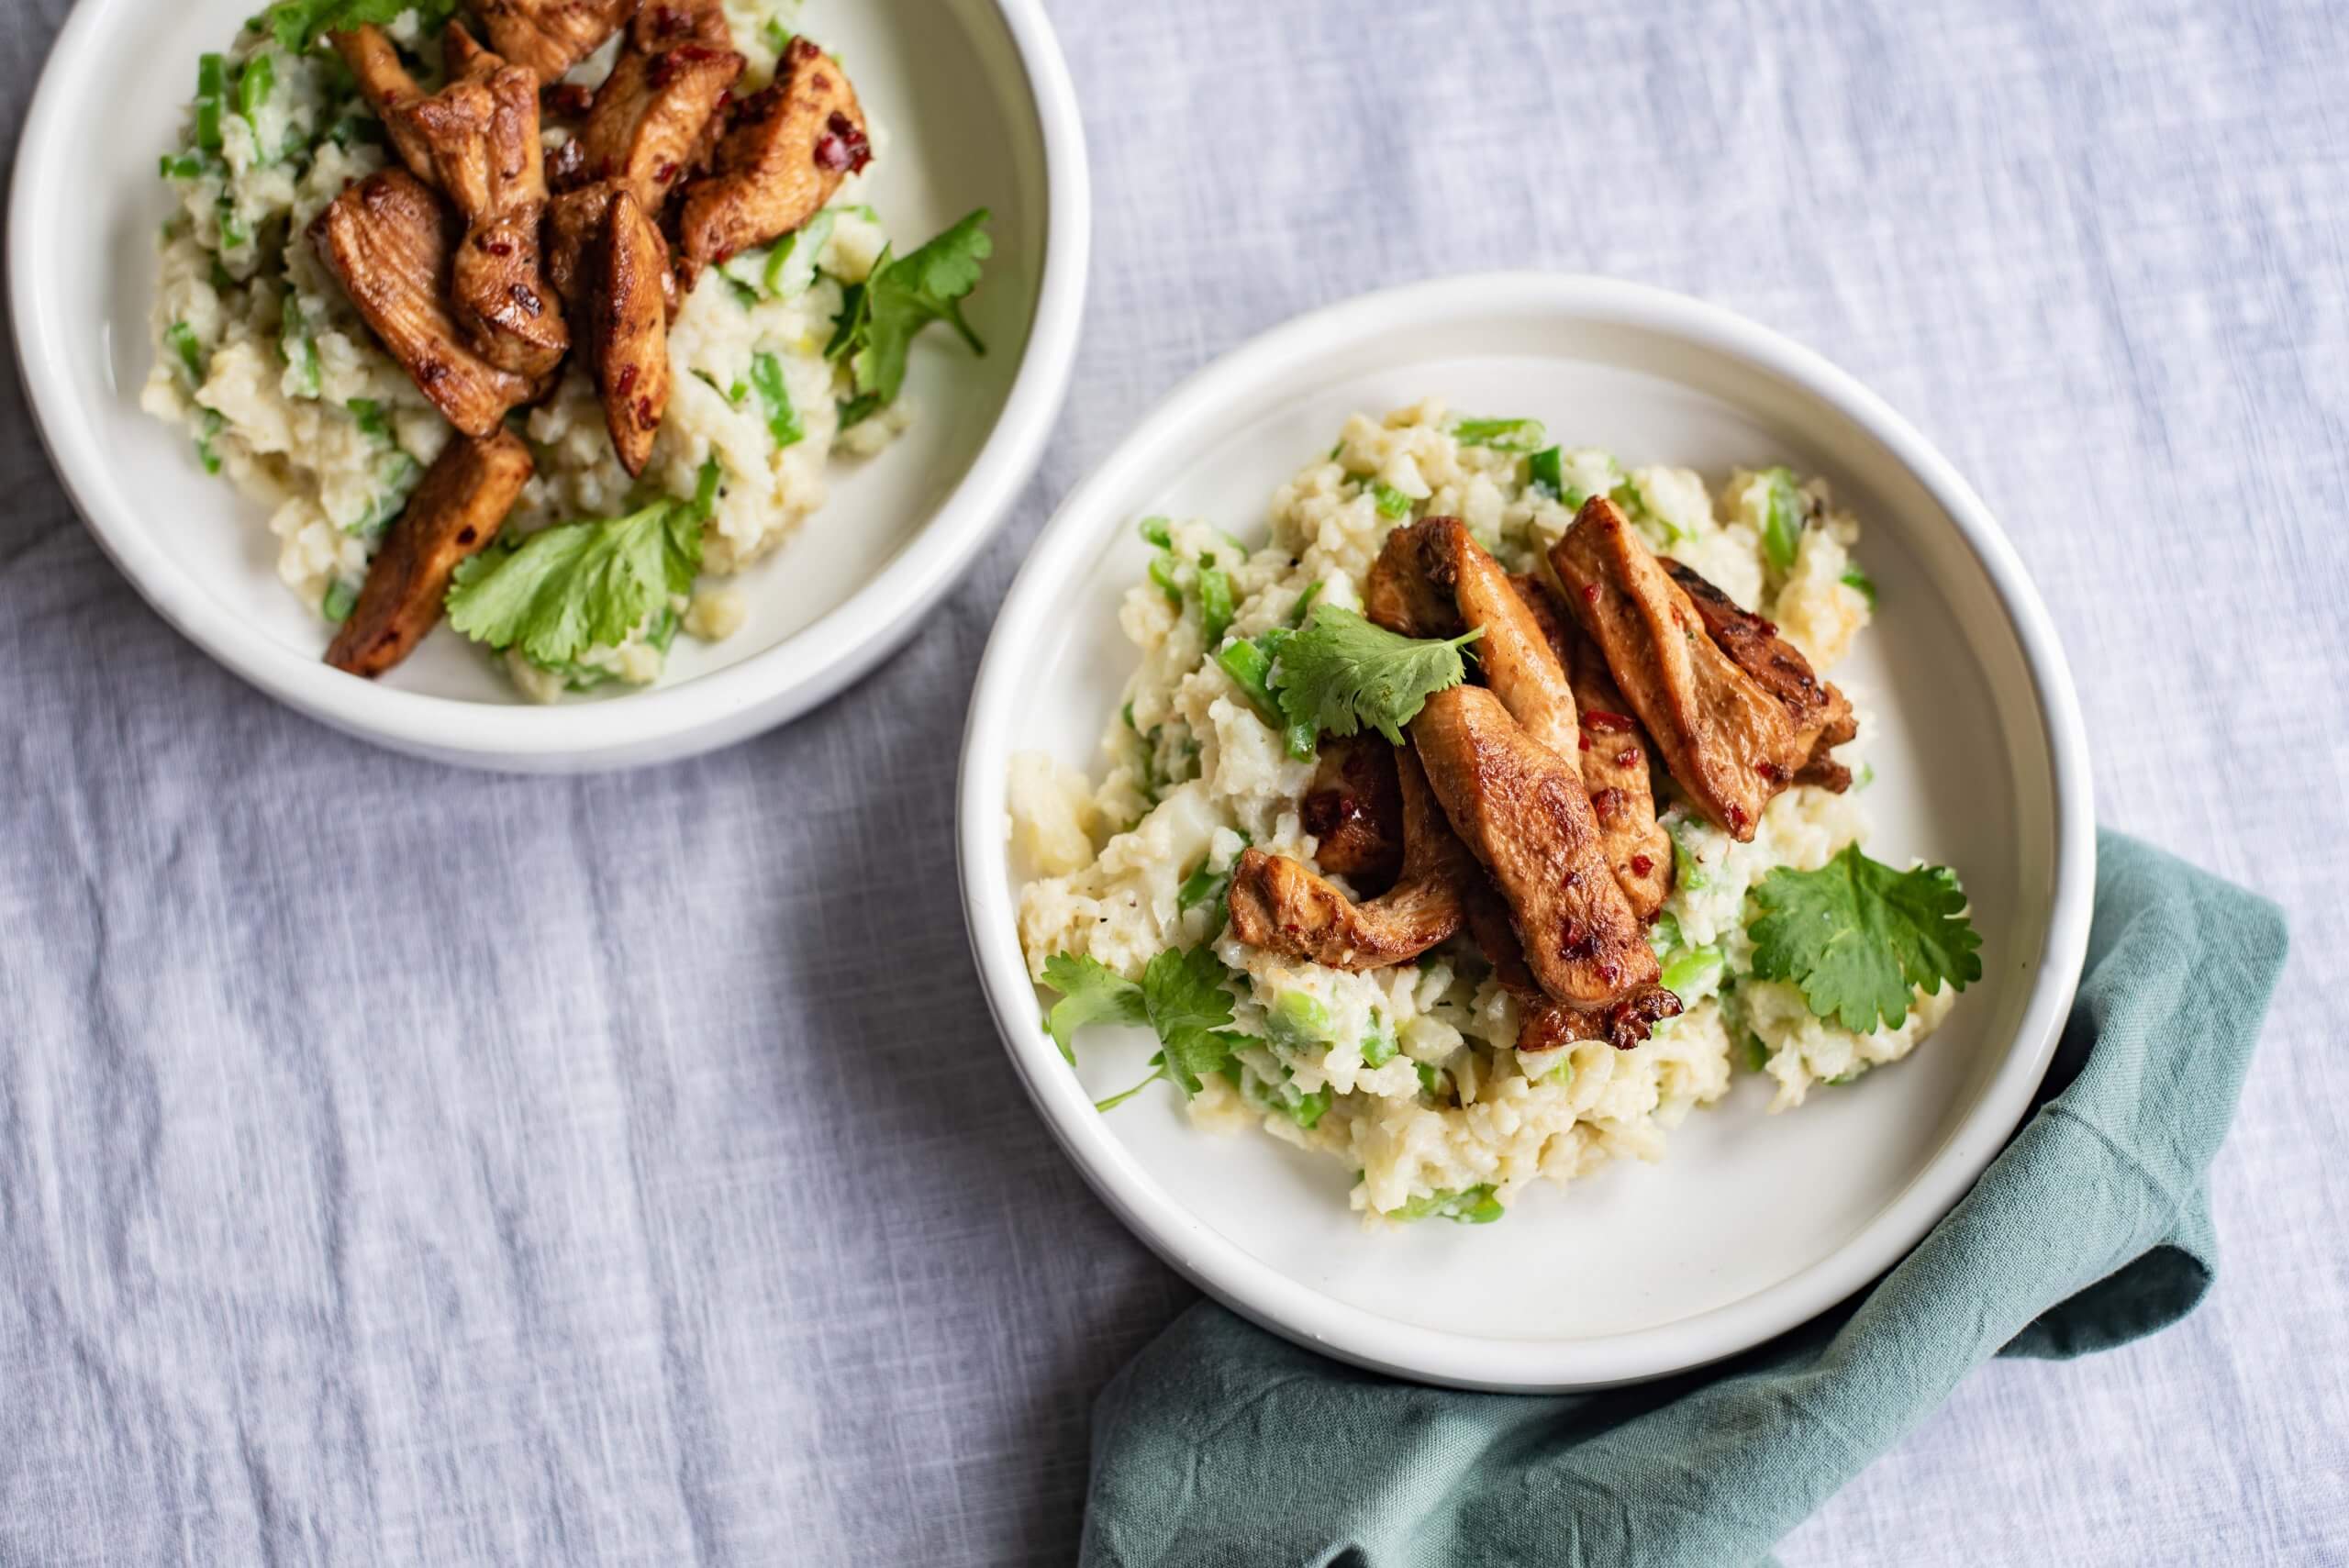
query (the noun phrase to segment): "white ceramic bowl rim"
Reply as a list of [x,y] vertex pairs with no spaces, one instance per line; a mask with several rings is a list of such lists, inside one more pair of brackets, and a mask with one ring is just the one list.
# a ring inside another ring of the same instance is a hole
[[691,681],[629,693],[622,700],[540,706],[462,702],[355,679],[266,638],[214,599],[140,525],[94,432],[74,416],[63,393],[72,356],[87,350],[50,304],[31,250],[72,161],[52,150],[77,133],[66,117],[81,78],[106,65],[97,48],[105,0],[84,0],[66,21],[41,76],[21,140],[10,203],[9,290],[20,368],[39,433],[77,510],[135,588],[173,626],[248,682],[353,732],[495,765],[572,756],[650,756],[666,740],[688,745],[694,736],[796,691],[785,715],[806,711],[856,680],[909,636],[1006,515],[1033,471],[1063,401],[1073,368],[1088,272],[1091,188],[1077,95],[1040,0],[989,0],[1005,21],[1028,83],[1046,168],[1045,256],[1025,354],[995,428],[962,481],[880,573],[821,617],[763,651]]
[[[1661,289],[1600,277],[1502,272],[1437,279],[1360,296],[1303,317],[1264,334],[1197,373],[1171,394],[1057,510],[1009,593],[981,666],[964,739],[958,809],[958,867],[975,962],[1007,1048],[1043,1117],[1097,1192],[1138,1235],[1198,1286],[1252,1320],[1323,1351],[1375,1370],[1459,1386],[1528,1391],[1596,1387],[1660,1376],[1735,1354],[1815,1317],[1891,1268],[1960,1199],[2020,1123],[2053,1057],[2084,962],[2093,898],[2094,830],[2086,737],[2066,664],[2045,607],[1988,509],[1940,453],[1889,406],[1821,356],[1725,309]],[[2056,816],[2054,895],[2029,999],[2012,1044],[1975,1106],[1912,1182],[1838,1251],[1770,1287],[1700,1314],[1631,1332],[1561,1342],[1509,1340],[1409,1326],[1331,1299],[1255,1259],[1174,1201],[1112,1133],[1039,1027],[1004,870],[1003,779],[1020,673],[1072,577],[1099,547],[1108,506],[1183,442],[1197,421],[1290,363],[1370,336],[1396,319],[1424,323],[1509,311],[1558,315],[1664,334],[1744,361],[1815,395],[1850,417],[1913,473],[1954,524],[1987,575],[2012,625],[2036,693],[2054,783]]]

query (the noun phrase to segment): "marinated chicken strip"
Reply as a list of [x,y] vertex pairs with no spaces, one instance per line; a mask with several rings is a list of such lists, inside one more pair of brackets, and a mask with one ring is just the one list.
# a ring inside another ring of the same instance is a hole
[[1670,834],[1657,823],[1647,742],[1594,643],[1579,633],[1552,589],[1540,578],[1528,574],[1511,579],[1570,679],[1577,711],[1577,752],[1583,782],[1604,841],[1604,853],[1636,917],[1651,920],[1669,893],[1674,869]]
[[1782,705],[1712,641],[1695,606],[1609,499],[1594,495],[1549,554],[1571,611],[1605,656],[1609,669],[1660,751],[1669,772],[1704,816],[1741,842],[1752,840],[1764,808],[1808,761],[1814,737],[1798,733]]
[[642,208],[625,191],[616,191],[607,208],[594,281],[590,345],[596,378],[615,450],[629,474],[640,475],[648,462],[670,393],[670,363],[666,342],[666,307],[661,279],[668,265],[665,245]]
[[1235,865],[1229,893],[1231,931],[1244,943],[1305,961],[1357,973],[1411,961],[1457,932],[1462,923],[1461,888],[1478,873],[1434,802],[1424,773],[1408,749],[1396,752],[1406,846],[1401,874],[1388,892],[1358,905],[1320,876],[1296,861],[1249,847]]
[[502,58],[484,46],[461,21],[451,20],[443,31],[443,67],[450,81],[484,78],[506,63]]
[[[546,211],[544,228],[546,277],[557,296],[563,301],[574,341],[585,342],[592,337],[590,310],[598,248],[617,185],[609,182],[597,182],[551,196]],[[661,279],[667,314],[673,320],[682,302],[674,269],[664,261]],[[662,240],[665,259],[668,242]]]
[[854,92],[837,62],[802,36],[786,48],[774,83],[739,104],[735,122],[716,146],[713,170],[686,185],[680,228],[682,251],[692,265],[712,264],[798,228],[829,201],[848,175],[863,168],[872,156],[866,128]]
[[1369,618],[1389,629],[1411,637],[1452,637],[1471,627],[1483,630],[1473,653],[1485,683],[1531,737],[1575,766],[1578,739],[1575,698],[1567,677],[1538,620],[1498,562],[1478,544],[1458,517],[1433,517],[1391,532],[1367,577],[1364,597]]
[[1849,702],[1836,687],[1820,680],[1806,658],[1779,636],[1775,623],[1744,610],[1698,573],[1667,557],[1662,562],[1675,582],[1686,592],[1713,641],[1734,662],[1782,705],[1798,737],[1810,737],[1807,760],[1793,782],[1818,784],[1841,794],[1851,783],[1851,773],[1830,755],[1831,749],[1854,738],[1858,728]]
[[645,17],[640,12],[629,48],[622,50],[600,88],[578,140],[584,178],[616,181],[647,213],[658,213],[679,180],[692,170],[707,145],[706,135],[746,61],[739,52],[689,41],[651,50],[640,50],[635,41]]
[[450,295],[452,313],[479,353],[500,368],[540,382],[555,370],[569,347],[569,332],[541,265],[540,227],[548,195],[540,135],[538,81],[531,72],[482,51],[472,56],[472,73],[399,112],[409,131],[427,145],[439,185],[468,226],[451,264]]
[[1300,812],[1306,830],[1317,839],[1314,858],[1320,869],[1371,889],[1384,889],[1399,875],[1404,853],[1401,787],[1397,779],[1397,748],[1374,734],[1363,734],[1349,738],[1324,737],[1315,777],[1303,800]]
[[369,24],[330,33],[328,39],[356,80],[362,96],[382,121],[395,153],[414,176],[430,184],[436,181],[429,152],[420,137],[404,121],[401,112],[426,96],[382,28]]
[[1645,936],[1603,855],[1603,841],[1575,765],[1530,736],[1491,691],[1463,685],[1431,695],[1408,728],[1431,789],[1456,833],[1488,873],[1505,901],[1529,965],[1540,987],[1555,1000],[1583,1006],[1612,1006],[1657,983],[1660,969]]
[[440,619],[449,584],[458,565],[492,540],[534,471],[527,444],[502,428],[486,439],[452,436],[415,489],[373,560],[355,605],[326,652],[328,664],[368,678],[380,674],[406,657]]
[[1632,1049],[1648,1038],[1653,1025],[1683,1011],[1678,996],[1658,985],[1643,987],[1617,1002],[1589,1007],[1558,1001],[1542,991],[1533,976],[1503,899],[1487,878],[1479,875],[1464,893],[1464,923],[1494,969],[1494,978],[1519,1005],[1520,1018],[1515,1049],[1531,1055],[1562,1049],[1582,1040],[1604,1040],[1618,1050]]
[[647,53],[694,43],[713,50],[731,50],[733,41],[721,0],[644,0],[629,23],[629,48]]
[[457,218],[425,184],[401,169],[385,169],[347,188],[321,211],[311,226],[312,240],[367,324],[428,398],[464,434],[488,436],[509,409],[534,395],[532,381],[490,363],[469,346],[441,299],[460,235]]
[[473,7],[481,18],[492,50],[505,59],[532,70],[541,83],[553,83],[598,48],[629,19],[637,7],[637,0],[474,0]]

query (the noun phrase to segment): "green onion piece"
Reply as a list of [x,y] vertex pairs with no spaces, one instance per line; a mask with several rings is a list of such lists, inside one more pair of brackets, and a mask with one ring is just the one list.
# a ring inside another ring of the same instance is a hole
[[250,241],[250,235],[229,201],[224,197],[218,209],[218,226],[222,246],[228,250],[240,249]]
[[1143,541],[1160,550],[1172,549],[1171,521],[1162,515],[1142,518],[1137,528]]
[[1550,446],[1533,453],[1529,460],[1530,486],[1534,490],[1553,499],[1564,500],[1566,488],[1563,472],[1563,453],[1561,446]]
[[182,370],[191,386],[200,386],[206,379],[207,372],[205,353],[193,330],[184,321],[175,321],[166,330],[163,336],[165,344],[177,357]]
[[316,398],[320,395],[321,373],[318,356],[299,307],[297,297],[290,292],[284,296],[281,315],[280,353],[287,366],[295,373],[295,395]]
[[1382,1025],[1362,1041],[1361,1053],[1364,1064],[1371,1067],[1382,1066],[1396,1056],[1399,1048],[1396,1040]]
[[215,257],[210,262],[208,280],[216,291],[226,291],[239,286],[238,282]]
[[191,152],[177,155],[166,154],[160,159],[160,172],[161,177],[170,180],[195,179],[202,172],[202,161]]
[[1684,835],[1688,825],[1684,822],[1672,825],[1669,830],[1675,851],[1675,879],[1677,886],[1691,891],[1700,890],[1706,886],[1709,879],[1695,853],[1689,849]]
[[696,492],[689,505],[696,519],[706,523],[712,517],[723,477],[723,468],[716,456],[705,460],[697,473]]
[[1656,917],[1649,930],[1648,936],[1652,951],[1660,959],[1684,945],[1682,931],[1677,917],[1670,911],[1662,911]]
[[1798,508],[1799,504],[1791,472],[1782,465],[1767,471],[1764,476],[1769,487],[1765,517],[1764,541],[1767,560],[1774,568],[1781,573],[1792,570],[1797,556],[1801,528]]
[[1752,1070],[1758,1072],[1765,1069],[1772,1054],[1758,1034],[1748,1031],[1745,1040],[1745,1058],[1747,1066]]
[[1842,573],[1841,580],[1843,584],[1860,593],[1872,611],[1876,606],[1878,597],[1876,586],[1867,573],[1856,567],[1851,567]]
[[787,49],[795,35],[782,25],[778,18],[771,17],[763,22],[762,31],[766,41],[779,54]]
[[1330,1092],[1325,1088],[1307,1093],[1296,1090],[1293,1085],[1284,1084],[1277,1097],[1279,1107],[1302,1129],[1311,1131],[1327,1109],[1330,1099]]
[[1230,579],[1222,570],[1204,565],[1197,573],[1205,645],[1210,649],[1220,647],[1234,617],[1235,610]]
[[273,86],[273,62],[271,53],[262,52],[248,60],[239,75],[236,86],[236,101],[239,114],[250,123],[253,121],[258,111],[268,100]]
[[1546,445],[1546,430],[1540,420],[1529,418],[1467,418],[1455,422],[1452,432],[1463,445],[1485,446],[1499,451],[1530,453]]
[[770,296],[786,298],[804,293],[814,283],[820,257],[837,219],[837,211],[828,208],[818,212],[801,228],[774,244],[766,253],[762,280],[764,290]]
[[1279,995],[1265,1018],[1270,1037],[1281,1043],[1297,1049],[1329,1044],[1334,1030],[1334,1021],[1325,1005],[1304,992],[1286,992]]
[[1718,948],[1710,946],[1686,951],[1662,969],[1661,983],[1664,989],[1679,994],[1703,990],[1717,982],[1725,966],[1723,956]]
[[357,595],[356,590],[346,581],[339,579],[328,584],[322,600],[321,612],[325,619],[332,624],[340,625],[347,619],[354,606]]
[[374,439],[389,442],[392,439],[392,431],[378,402],[369,399],[351,399],[346,405],[362,433]]
[[1288,625],[1294,628],[1301,628],[1313,605],[1319,598],[1325,585],[1324,580],[1315,580],[1300,595],[1293,606],[1288,617]]
[[196,95],[199,99],[209,98],[217,99],[225,93],[227,86],[226,62],[223,54],[208,51],[199,56]]
[[1260,644],[1245,638],[1227,641],[1214,655],[1217,662],[1237,684],[1261,719],[1281,735],[1289,756],[1299,761],[1309,760],[1316,754],[1318,737],[1309,725],[1291,724],[1272,695],[1269,681],[1273,659]]
[[1391,519],[1399,519],[1408,515],[1411,509],[1411,499],[1398,489],[1382,480],[1373,480],[1372,492],[1375,499],[1375,508],[1382,517]]
[[198,407],[198,432],[195,444],[200,462],[207,474],[218,474],[222,462],[213,443],[226,424],[223,417],[211,408]]
[[1415,1061],[1414,1065],[1423,1094],[1433,1095],[1438,1093],[1444,1077],[1442,1071],[1426,1062]]
[[197,148],[208,152],[218,152],[223,146],[221,105],[217,98],[204,98],[196,103],[195,138]]
[[768,427],[779,450],[803,439],[806,432],[792,403],[780,360],[773,353],[762,351],[753,356],[750,379],[765,409]]
[[1170,605],[1179,609],[1183,602],[1182,589],[1174,574],[1175,568],[1172,555],[1161,554],[1152,560],[1147,571],[1152,582],[1158,585]]

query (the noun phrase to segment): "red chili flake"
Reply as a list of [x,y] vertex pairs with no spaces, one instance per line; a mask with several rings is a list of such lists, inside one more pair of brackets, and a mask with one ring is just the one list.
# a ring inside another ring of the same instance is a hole
[[478,538],[477,531],[473,526],[468,526],[461,529],[457,537],[457,541],[461,544],[471,544]]
[[1586,735],[1577,735],[1579,751],[1586,752],[1592,749],[1590,740]]
[[827,134],[818,139],[814,150],[814,161],[829,172],[860,171],[871,161],[870,144],[863,131],[841,112],[834,111],[826,121]]
[[658,425],[659,415],[651,398],[640,398],[635,406],[637,421],[640,425],[649,428]]
[[616,396],[626,400],[633,387],[639,373],[639,367],[633,364],[623,365],[614,389]]
[[503,257],[512,254],[514,245],[509,241],[484,235],[476,239],[478,248],[493,255]]
[[674,161],[663,159],[658,162],[653,171],[653,176],[657,183],[666,184],[674,179],[679,169]]
[[1620,768],[1628,769],[1635,766],[1640,760],[1641,754],[1636,748],[1628,748],[1617,754],[1614,764]]
[[1592,583],[1584,585],[1581,591],[1585,602],[1589,605],[1596,606],[1599,600],[1600,591],[1598,584]]
[[1579,722],[1583,728],[1602,732],[1616,733],[1629,733],[1634,727],[1634,721],[1629,717],[1606,710],[1589,709],[1580,714]]
[[1727,806],[1726,813],[1732,833],[1742,829],[1747,824],[1749,819],[1748,815],[1741,806],[1731,803]]
[[1629,863],[1633,875],[1643,877],[1647,875],[1653,871],[1654,862],[1652,858],[1644,854],[1633,855]]
[[1601,963],[1598,968],[1598,975],[1603,984],[1612,986],[1619,982],[1620,969],[1618,965],[1610,962]]
[[1782,782],[1785,776],[1785,769],[1773,762],[1765,760],[1755,763],[1755,771],[1765,781],[1775,784]]
[[448,364],[433,360],[426,360],[419,363],[415,372],[416,378],[428,387],[436,384],[448,377],[451,373]]
[[1622,790],[1611,786],[1596,791],[1589,798],[1596,816],[1606,820],[1611,820],[1620,816],[1627,804],[1627,797]]

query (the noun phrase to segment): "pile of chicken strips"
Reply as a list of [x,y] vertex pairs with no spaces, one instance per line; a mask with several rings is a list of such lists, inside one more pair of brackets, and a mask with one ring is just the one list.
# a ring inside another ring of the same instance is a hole
[[1519,1051],[1542,1051],[1592,1039],[1630,1049],[1682,1006],[1664,987],[1646,932],[1670,891],[1675,859],[1657,814],[1652,761],[1698,811],[1738,841],[1751,841],[1769,800],[1795,784],[1843,791],[1852,781],[1830,751],[1857,733],[1851,706],[1767,620],[1744,611],[1693,570],[1653,552],[1610,499],[1593,496],[1547,555],[1548,575],[1510,576],[1457,517],[1431,517],[1389,534],[1365,585],[1365,614],[1382,628],[1412,638],[1453,638],[1475,629],[1476,680],[1430,695],[1397,748],[1372,734],[1329,741],[1304,810],[1320,866],[1372,895],[1358,901],[1301,862],[1250,847],[1238,861],[1229,894],[1232,931],[1245,943],[1353,973],[1408,962],[1465,929],[1521,1008]]
[[[505,424],[507,414],[547,396],[574,355],[593,377],[617,458],[632,476],[645,469],[671,394],[667,325],[703,269],[799,229],[871,156],[865,120],[840,65],[804,37],[791,39],[770,85],[739,99],[733,91],[745,68],[718,0],[473,0],[480,33],[459,18],[445,32],[446,85],[423,92],[382,29],[363,25],[329,36],[385,128],[398,162],[347,187],[312,223],[310,239],[371,330],[457,431],[395,523],[326,659],[341,669],[373,676],[403,660],[437,621],[456,565],[489,544],[533,473],[530,450]],[[625,29],[610,74],[592,93],[564,82],[567,73]],[[557,121],[573,133],[550,156],[541,128]]]

